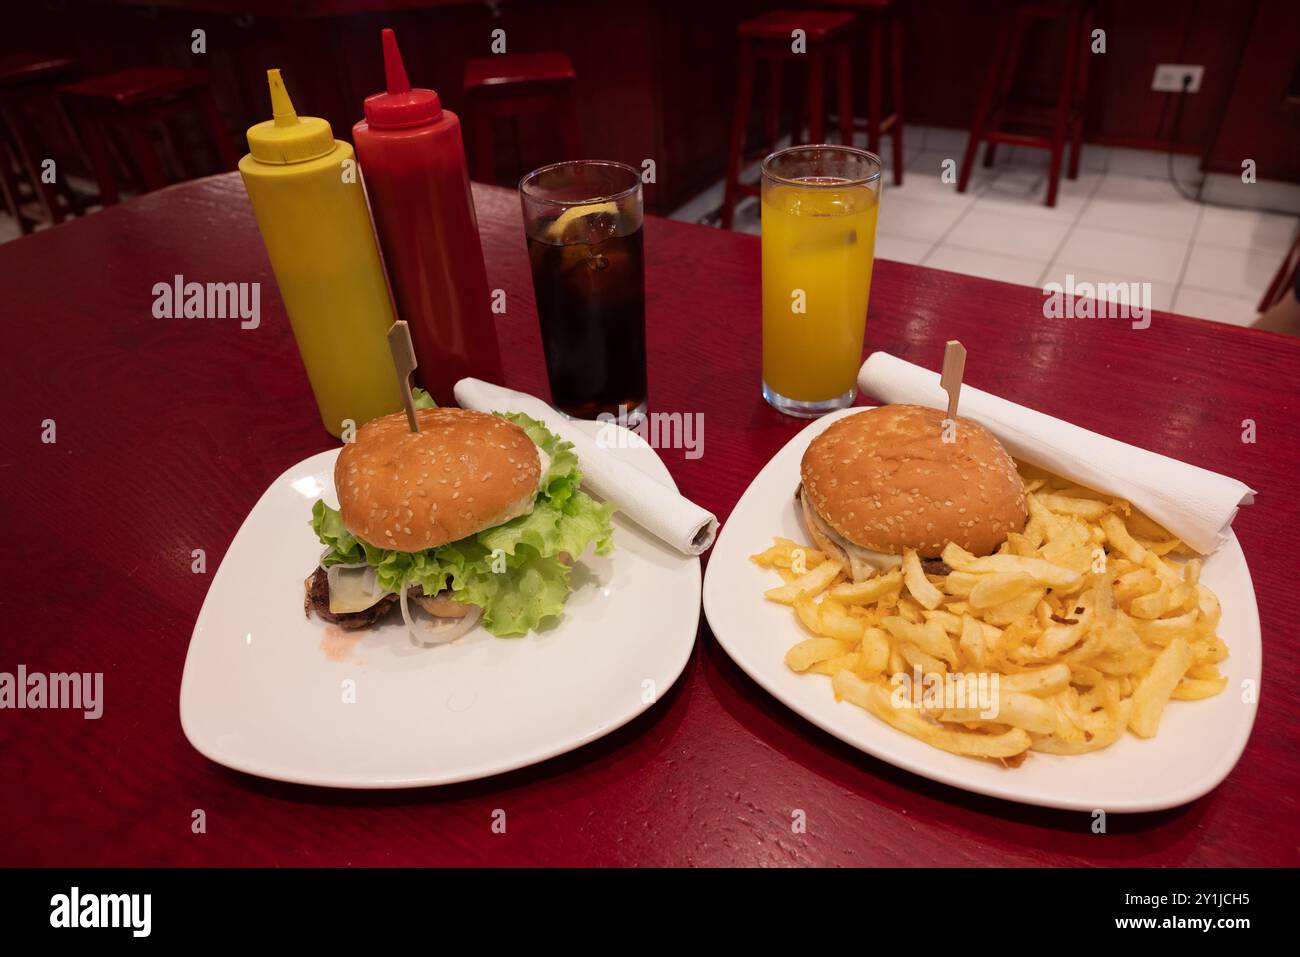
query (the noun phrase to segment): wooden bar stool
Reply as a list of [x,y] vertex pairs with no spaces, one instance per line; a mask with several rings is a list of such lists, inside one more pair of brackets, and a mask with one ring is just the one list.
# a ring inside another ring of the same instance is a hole
[[57,97],[57,86],[75,71],[75,61],[70,57],[19,53],[0,56],[0,190],[6,207],[24,234],[30,233],[41,220],[31,218],[21,209],[25,202],[34,201],[41,207],[44,222],[59,223],[69,214],[79,214],[84,209],[82,199],[67,186],[66,171],[56,166],[54,183],[44,181],[42,163],[47,159],[55,159],[54,151],[41,133],[40,120],[59,125],[70,144],[76,146],[76,137]]
[[[781,106],[782,72],[785,61],[807,58],[809,66],[806,106],[810,143],[824,142],[826,113],[824,87],[827,64],[835,64],[840,139],[847,144],[852,143],[853,117],[850,62],[847,35],[856,18],[849,12],[778,10],[742,22],[737,29],[742,48],[722,214],[722,228],[731,228],[738,197],[758,194],[761,186],[739,182],[745,162],[772,150],[776,142]],[[765,153],[746,154],[745,139],[756,65],[761,60],[769,70],[765,122]],[[795,53],[793,49],[795,30],[803,30],[807,52]],[[797,121],[791,138],[798,140],[802,125]]]
[[[1015,3],[998,31],[993,56],[985,76],[962,163],[956,190],[964,193],[969,183],[975,155],[981,143],[986,143],[985,166],[992,165],[996,144],[1003,143],[1051,150],[1045,206],[1055,207],[1062,163],[1067,137],[1070,147],[1067,177],[1076,180],[1079,167],[1088,60],[1085,54],[1093,23],[1094,3],[1090,0],[1064,0],[1058,3]],[[1027,29],[1036,21],[1060,21],[1064,27],[1065,40],[1055,101],[1047,105],[1015,106],[1011,101],[1014,76]]]
[[[879,153],[882,137],[889,134],[893,143],[894,185],[902,185],[904,173],[903,141],[903,46],[901,17],[895,0],[826,0],[832,5],[852,8],[858,12],[860,22],[865,26],[867,37],[868,100],[866,121],[855,121],[855,129],[867,131],[869,151]],[[884,95],[886,58],[889,67],[888,96],[891,112],[882,116],[882,100]],[[888,55],[884,54],[888,35]]]
[[156,123],[186,177],[198,176],[197,167],[174,128],[174,119],[183,114],[195,115],[207,135],[223,170],[235,169],[240,155],[212,96],[207,76],[203,71],[165,67],[138,67],[98,76],[64,86],[60,91],[83,134],[105,207],[119,201],[119,189],[110,153],[110,135],[119,134],[125,138],[127,153],[140,176],[146,192],[166,186],[168,176],[150,135],[150,125]]
[[[495,183],[494,132],[497,119],[508,119],[513,124],[520,115],[539,114],[551,117],[559,129],[562,159],[578,159],[581,155],[579,127],[573,93],[577,75],[567,55],[557,51],[504,55],[471,58],[467,61],[464,76],[464,89],[470,102],[467,118],[474,147],[473,178],[479,182]],[[514,130],[514,148],[519,162],[518,130]]]

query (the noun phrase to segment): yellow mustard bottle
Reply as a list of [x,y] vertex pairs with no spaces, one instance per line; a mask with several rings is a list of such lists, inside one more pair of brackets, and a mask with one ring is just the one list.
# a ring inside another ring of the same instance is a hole
[[297,115],[277,68],[267,71],[274,119],[253,125],[247,132],[250,153],[242,158],[239,167],[325,428],[340,439],[350,422],[357,427],[375,417],[400,410],[403,401],[385,335],[395,318],[352,147],[334,138],[327,120]]

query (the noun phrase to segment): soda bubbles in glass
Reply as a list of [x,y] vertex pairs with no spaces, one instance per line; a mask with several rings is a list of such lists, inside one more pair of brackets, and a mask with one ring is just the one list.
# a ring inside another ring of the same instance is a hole
[[572,418],[594,419],[603,414],[637,418],[645,411],[647,393],[644,307],[643,214],[640,174],[630,166],[610,161],[581,161],[560,163],[538,169],[524,177],[519,185],[535,294],[553,405]]

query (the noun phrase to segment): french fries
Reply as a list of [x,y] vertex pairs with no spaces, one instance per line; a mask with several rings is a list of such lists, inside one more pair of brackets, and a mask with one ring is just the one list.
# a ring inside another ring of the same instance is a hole
[[1128,731],[1141,738],[1154,737],[1170,701],[1195,701],[1222,693],[1228,681],[1218,668],[1229,652],[1217,633],[1221,612],[1219,600],[1200,580],[1201,562],[1186,545],[1124,501],[1022,467],[1029,519],[1023,532],[1012,533],[995,555],[975,556],[951,543],[941,552],[947,575],[928,575],[916,551],[905,550],[901,567],[855,583],[839,561],[784,537],[751,560],[780,574],[784,582],[764,593],[769,600],[789,605],[811,636],[789,648],[785,660],[793,672],[830,676],[835,697],[860,707],[895,728],[942,750],[1017,766],[1030,751],[1062,755],[1081,754],[1109,747]]

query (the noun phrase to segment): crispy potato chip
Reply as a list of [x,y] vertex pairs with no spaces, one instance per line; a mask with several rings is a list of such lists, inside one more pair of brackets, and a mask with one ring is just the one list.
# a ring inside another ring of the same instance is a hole
[[848,643],[833,638],[819,637],[805,640],[789,649],[785,657],[785,664],[795,672],[804,672],[818,662],[842,656],[850,650]]
[[1100,524],[1106,535],[1107,541],[1117,550],[1127,558],[1136,563],[1140,564],[1144,562],[1148,553],[1130,534],[1123,518],[1116,513],[1108,513],[1100,517]]
[[1073,497],[1062,494],[1040,493],[1034,497],[1050,511],[1059,515],[1076,516],[1093,520],[1098,519],[1112,509],[1109,502],[1093,499]]
[[898,616],[891,616],[883,619],[881,625],[886,632],[901,641],[912,643],[927,654],[943,660],[951,665],[955,665],[958,659],[951,638],[938,622],[927,622],[923,624],[912,623]]
[[989,758],[1013,757],[1028,749],[1032,742],[1027,732],[1017,728],[1001,733],[963,732],[942,727],[928,720],[917,709],[893,707],[890,690],[882,683],[868,683],[849,671],[842,671],[833,676],[832,683],[836,697],[850,702],[866,710],[898,729],[934,746],[953,753]]
[[765,597],[770,600],[787,604],[794,604],[797,599],[804,596],[819,593],[828,587],[842,570],[842,563],[827,560],[793,581],[765,592]]
[[1198,700],[1214,696],[1225,690],[1228,678],[1220,674],[1217,678],[1207,679],[1185,677],[1175,688],[1171,697],[1178,700]]
[[939,607],[944,598],[943,593],[928,581],[922,568],[917,552],[913,549],[905,549],[902,566],[903,578],[909,593],[923,608],[932,610]]
[[1014,571],[982,575],[969,594],[969,604],[976,609],[984,609],[1005,603],[1037,587],[1037,579],[1024,572]]
[[1193,661],[1191,651],[1186,641],[1180,638],[1173,638],[1156,659],[1150,671],[1141,679],[1133,693],[1133,709],[1128,724],[1129,728],[1140,737],[1148,738],[1154,736],[1165,707]]
[[902,573],[900,569],[895,569],[882,575],[877,575],[859,583],[847,583],[835,586],[831,591],[831,595],[837,600],[847,604],[857,605],[877,602],[891,592],[898,593],[902,587]]

